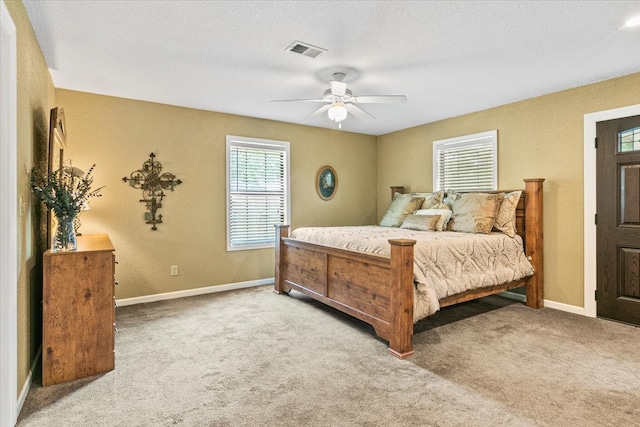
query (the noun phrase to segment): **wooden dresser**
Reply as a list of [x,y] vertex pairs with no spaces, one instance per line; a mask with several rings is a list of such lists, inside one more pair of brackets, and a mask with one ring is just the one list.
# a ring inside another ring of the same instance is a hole
[[42,377],[42,386],[64,382],[113,370],[115,366],[115,298],[114,294],[115,276],[115,250],[107,234],[78,235],[76,251],[52,253],[50,249],[44,253]]

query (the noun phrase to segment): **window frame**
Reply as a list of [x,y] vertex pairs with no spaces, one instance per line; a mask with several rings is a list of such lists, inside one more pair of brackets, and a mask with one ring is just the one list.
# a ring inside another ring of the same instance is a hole
[[[640,127],[634,127],[632,128],[617,132],[618,139],[617,144],[617,153],[627,154],[640,151],[640,148],[635,148],[640,146]],[[623,142],[623,141],[625,134],[630,136],[631,141]],[[624,149],[622,145],[627,145],[631,144],[630,149]]]
[[[498,156],[497,149],[498,139],[497,130],[488,131],[451,138],[433,141],[433,154],[432,163],[433,185],[434,191],[451,189],[459,191],[484,191],[497,190],[498,176]],[[440,152],[450,150],[458,149],[472,146],[483,142],[491,146],[492,154],[492,182],[491,189],[481,188],[467,188],[463,189],[457,188],[442,188],[439,178],[439,172],[440,164],[439,162]]]
[[231,181],[230,172],[231,166],[230,157],[233,147],[245,147],[262,149],[276,151],[280,151],[284,153],[284,176],[283,180],[284,186],[284,216],[283,223],[288,224],[290,220],[291,201],[290,192],[290,143],[286,141],[272,140],[231,135],[226,135],[226,185],[225,189],[226,197],[226,230],[227,252],[236,251],[272,248],[275,246],[275,226],[274,229],[274,236],[269,243],[238,245],[232,243],[231,234]]

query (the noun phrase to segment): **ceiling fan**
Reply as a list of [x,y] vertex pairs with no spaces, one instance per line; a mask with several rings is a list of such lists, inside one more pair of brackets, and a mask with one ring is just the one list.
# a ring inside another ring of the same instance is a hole
[[403,103],[407,101],[406,95],[376,95],[354,96],[351,90],[347,89],[347,84],[344,82],[345,74],[340,72],[332,73],[332,79],[329,81],[330,85],[330,89],[325,90],[322,98],[309,99],[274,100],[270,102],[317,102],[325,104],[305,118],[305,120],[317,117],[327,112],[329,119],[338,123],[338,127],[341,128],[341,123],[350,113],[355,117],[366,123],[370,122],[376,118],[354,104],[375,103]]

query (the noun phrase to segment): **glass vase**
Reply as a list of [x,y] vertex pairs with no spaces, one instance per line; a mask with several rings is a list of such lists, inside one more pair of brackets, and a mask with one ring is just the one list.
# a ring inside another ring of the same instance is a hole
[[73,251],[77,249],[76,235],[74,225],[74,217],[65,217],[63,218],[56,218],[57,220],[52,237],[52,252],[58,252]]

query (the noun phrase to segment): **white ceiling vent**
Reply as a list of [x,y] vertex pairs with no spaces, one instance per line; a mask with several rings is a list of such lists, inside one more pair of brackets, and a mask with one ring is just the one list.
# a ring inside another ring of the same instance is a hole
[[306,56],[313,58],[315,58],[324,52],[327,52],[327,49],[325,49],[311,45],[310,44],[298,41],[296,41],[286,48],[286,50]]

